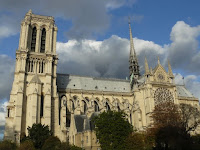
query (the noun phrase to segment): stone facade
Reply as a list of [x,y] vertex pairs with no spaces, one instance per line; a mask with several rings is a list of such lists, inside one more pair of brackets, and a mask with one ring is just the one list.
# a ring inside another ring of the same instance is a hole
[[113,79],[78,76],[66,74],[57,74],[56,71],[58,58],[56,52],[56,43],[57,29],[53,17],[42,16],[33,14],[31,10],[26,15],[21,24],[21,32],[20,36],[19,47],[16,53],[16,64],[13,84],[9,102],[7,108],[7,113],[4,138],[13,140],[19,143],[21,133],[27,134],[27,127],[35,123],[41,123],[49,126],[55,136],[59,137],[61,141],[65,141],[69,140],[70,143],[78,146],[83,147],[87,150],[95,150],[99,149],[99,143],[95,136],[94,127],[91,123],[91,119],[103,111],[112,110],[118,111],[122,110],[127,113],[129,122],[136,128],[141,131],[146,129],[152,121],[150,115],[156,105],[164,101],[172,101],[176,104],[185,103],[198,107],[200,101],[192,95],[184,86],[175,84],[173,75],[170,63],[168,63],[168,71],[165,70],[158,59],[158,64],[154,69],[149,68],[147,60],[145,57],[145,73],[141,76],[139,72],[139,67],[132,39],[132,32],[129,22],[130,36],[130,59],[129,57],[130,80]]

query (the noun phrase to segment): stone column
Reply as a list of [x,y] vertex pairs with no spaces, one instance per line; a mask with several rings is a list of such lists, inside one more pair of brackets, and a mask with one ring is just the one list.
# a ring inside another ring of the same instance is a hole
[[41,28],[37,28],[36,42],[36,45],[35,52],[40,52],[41,38]]
[[57,34],[57,29],[58,31],[57,27],[54,27],[53,38],[53,53],[56,54],[56,48]]
[[49,126],[50,130],[51,128],[51,91],[49,88],[45,95],[44,102],[44,115],[43,115],[45,119],[44,118],[44,123]]

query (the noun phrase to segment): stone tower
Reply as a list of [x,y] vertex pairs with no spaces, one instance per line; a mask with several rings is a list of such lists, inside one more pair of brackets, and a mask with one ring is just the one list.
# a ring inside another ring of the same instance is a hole
[[131,27],[130,23],[130,19],[129,22],[129,26],[130,42],[130,48],[129,63],[129,76],[131,83],[131,88],[133,88],[133,85],[138,83],[137,82],[137,81],[140,75],[139,70],[139,66],[135,50],[133,40]]
[[31,9],[25,16],[21,23],[21,30],[18,50],[16,52],[16,62],[14,80],[11,93],[9,102],[7,108],[7,113],[4,138],[9,139],[15,141],[19,143],[21,133],[27,134],[27,127],[32,125],[34,123],[41,123],[47,125],[51,128],[53,127],[53,118],[52,114],[54,106],[54,101],[57,97],[56,74],[57,61],[56,48],[57,26],[56,28],[53,17],[42,16],[33,14]]

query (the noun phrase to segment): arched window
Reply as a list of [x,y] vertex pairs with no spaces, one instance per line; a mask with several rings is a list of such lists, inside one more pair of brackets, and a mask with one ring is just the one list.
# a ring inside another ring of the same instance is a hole
[[94,106],[95,112],[99,112],[99,107],[97,102],[95,100],[94,102]]
[[44,97],[45,96],[41,95],[41,99],[40,110],[40,117],[44,117],[43,116],[44,108],[43,110],[44,104]]
[[110,111],[110,107],[107,101],[106,104],[106,110],[109,111]]
[[31,51],[34,52],[35,52],[36,42],[36,38],[37,30],[35,26],[32,30],[32,34],[31,45]]
[[7,117],[10,117],[10,108],[8,108],[7,113]]
[[45,48],[46,36],[46,31],[44,27],[42,30],[41,41],[41,43],[40,52],[43,53],[45,52]]
[[132,114],[130,112],[130,124],[132,124]]
[[75,95],[74,94],[73,98],[75,101],[79,98]]
[[118,112],[121,111],[121,110],[118,104],[117,108]]
[[71,114],[67,106],[68,106],[66,101],[66,127],[70,127],[71,118]]
[[87,105],[85,101],[81,101],[83,102],[83,113],[86,114],[87,109]]
[[74,111],[75,110],[75,106],[73,101],[71,101],[72,103],[72,110]]

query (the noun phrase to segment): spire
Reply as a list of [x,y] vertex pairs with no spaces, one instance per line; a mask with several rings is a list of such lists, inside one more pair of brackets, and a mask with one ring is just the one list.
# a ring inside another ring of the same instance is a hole
[[169,60],[168,61],[168,73],[170,77],[174,77],[171,67]]
[[32,14],[32,10],[31,9],[25,14],[27,15],[31,15]]
[[149,74],[149,68],[148,63],[146,57],[145,58],[145,74]]
[[140,74],[139,71],[139,67],[137,58],[134,46],[131,27],[130,21],[130,17],[129,19],[129,23],[128,21],[129,26],[130,42],[130,49],[129,64],[129,72],[130,70],[129,75],[130,78],[131,76],[135,79],[133,80],[137,80]]
[[128,21],[129,25],[129,29],[130,41],[130,56],[136,56],[135,50],[134,47],[132,33],[130,21],[130,16],[129,18],[129,23]]
[[158,55],[158,65],[160,65],[160,60]]

